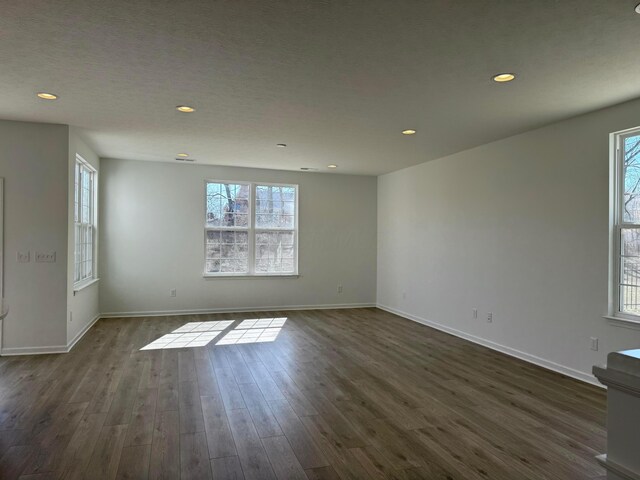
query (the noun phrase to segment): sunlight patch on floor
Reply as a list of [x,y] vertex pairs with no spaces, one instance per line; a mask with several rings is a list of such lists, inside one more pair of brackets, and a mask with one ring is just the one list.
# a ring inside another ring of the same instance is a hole
[[273,342],[277,337],[281,329],[282,328],[268,328],[264,329],[233,330],[229,332],[221,339],[215,345],[232,345],[239,344],[258,343]]
[[244,320],[234,329],[238,330],[242,329],[265,328],[279,328],[283,327],[287,319],[286,317],[282,318],[276,318],[254,319],[250,319]]
[[233,319],[228,321],[218,321],[196,322],[190,322],[175,330],[171,333],[184,333],[199,332],[220,331],[224,330],[232,325],[234,323]]
[[237,326],[218,341],[215,345],[227,345],[246,344],[271,342],[275,341],[282,328],[287,320],[286,318],[248,319],[243,321]]
[[183,348],[200,347],[205,346],[213,340],[227,328],[233,324],[233,320],[227,321],[189,322],[170,333],[163,336],[143,347],[139,350],[148,350],[178,348]]

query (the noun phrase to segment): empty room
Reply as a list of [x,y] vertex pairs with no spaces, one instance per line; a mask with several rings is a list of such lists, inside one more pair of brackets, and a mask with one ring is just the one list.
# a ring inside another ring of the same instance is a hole
[[0,480],[202,479],[589,480],[640,480],[640,119],[640,0],[287,0],[81,1],[1,0],[0,5]]

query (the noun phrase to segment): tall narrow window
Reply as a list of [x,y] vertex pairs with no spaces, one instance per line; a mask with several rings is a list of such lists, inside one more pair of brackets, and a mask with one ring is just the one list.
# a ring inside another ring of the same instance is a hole
[[290,185],[208,181],[206,185],[205,250],[205,276],[250,275],[297,275],[297,186]]
[[614,289],[616,308],[615,314],[635,316],[640,316],[640,128],[614,134],[615,150],[615,179],[614,184],[615,196],[614,219],[615,226],[614,236],[616,248],[615,255],[615,282]]
[[91,281],[95,278],[95,194],[96,172],[81,156],[76,156],[75,175],[75,197],[74,201],[75,239],[75,270],[74,280],[76,285]]

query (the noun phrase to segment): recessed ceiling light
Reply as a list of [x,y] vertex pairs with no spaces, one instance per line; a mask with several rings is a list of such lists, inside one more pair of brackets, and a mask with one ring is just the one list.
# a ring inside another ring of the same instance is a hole
[[334,169],[336,169],[338,166],[334,164],[331,164],[327,166],[327,168]]
[[301,167],[300,169],[304,171],[316,171],[319,169],[312,167]]
[[282,148],[286,148],[287,146],[287,144],[281,143],[280,143],[276,145],[277,147]]
[[180,105],[176,107],[177,110],[184,113],[191,113],[195,111],[195,108],[190,106],[184,105]]
[[185,153],[178,153],[177,156],[180,157],[185,158],[189,156],[189,154]]
[[639,14],[640,14],[640,4],[638,4],[635,8],[635,12]]
[[57,100],[58,98],[58,96],[54,94],[50,93],[42,92],[40,92],[36,94],[39,98],[47,100]]
[[513,81],[516,78],[515,74],[511,73],[502,73],[496,75],[492,78],[494,82],[500,83],[504,83]]
[[417,133],[416,130],[412,129],[405,129],[407,130],[403,130],[402,133],[404,135],[413,135]]

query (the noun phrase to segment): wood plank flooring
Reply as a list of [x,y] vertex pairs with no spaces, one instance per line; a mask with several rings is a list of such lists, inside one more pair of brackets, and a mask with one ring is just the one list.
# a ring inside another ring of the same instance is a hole
[[[368,309],[253,313],[142,318],[103,319],[95,325],[69,354],[0,358],[0,479],[14,479],[360,479],[435,480],[596,479],[605,474],[593,457],[605,450],[605,391],[372,308]],[[190,322],[234,320],[233,324],[204,347],[147,350],[139,349]],[[274,342],[215,346],[218,341],[244,319],[288,318]]]

